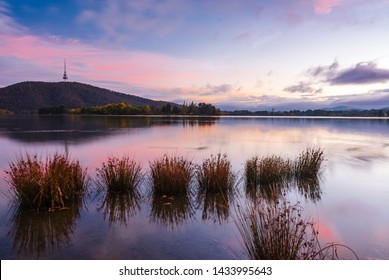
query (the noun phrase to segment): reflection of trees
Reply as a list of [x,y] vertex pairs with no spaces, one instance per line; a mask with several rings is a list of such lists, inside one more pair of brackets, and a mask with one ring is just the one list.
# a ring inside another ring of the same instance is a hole
[[18,141],[27,142],[55,142],[78,143],[111,136],[115,133],[122,131],[128,132],[128,129],[158,126],[182,125],[187,126],[193,126],[214,125],[219,119],[216,117],[182,117],[178,116],[172,117],[165,117],[159,116],[155,117],[145,116],[99,116],[77,115],[62,115],[58,116],[46,116],[28,117],[28,119],[21,117],[7,118],[7,122],[0,122],[3,128],[6,132],[5,136]]
[[69,243],[75,229],[75,222],[80,216],[80,211],[81,201],[79,204],[63,210],[45,211],[33,211],[19,207],[13,212],[10,220],[11,224],[10,234],[13,238],[13,249],[16,250],[18,257],[29,259],[39,258],[47,253],[52,252]]
[[204,126],[211,126],[215,124],[215,123],[219,121],[219,118],[217,117],[199,117],[197,118],[191,117],[187,118],[183,118],[182,121],[182,125],[185,127]]
[[137,190],[136,192],[126,193],[121,194],[113,192],[107,192],[104,196],[98,209],[98,211],[102,211],[104,219],[108,221],[111,225],[115,223],[119,223],[127,226],[128,219],[136,214],[140,209],[140,203],[141,195]]
[[189,195],[175,196],[168,196],[164,195],[160,197],[154,195],[151,200],[151,221],[158,223],[164,226],[170,226],[173,228],[179,225],[186,220],[192,217],[194,213],[193,206]]

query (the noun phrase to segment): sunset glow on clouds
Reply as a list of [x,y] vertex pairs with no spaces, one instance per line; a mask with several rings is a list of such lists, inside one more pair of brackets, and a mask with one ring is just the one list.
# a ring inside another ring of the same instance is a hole
[[389,23],[389,2],[385,0],[291,0],[198,1],[164,0],[44,1],[35,2],[18,0],[8,1],[0,0],[0,87],[27,80],[61,81],[63,67],[63,58],[67,59],[69,80],[90,84],[144,97],[181,103],[185,101],[210,102],[227,109],[298,109],[342,106],[381,107],[389,106],[389,41],[387,34]]

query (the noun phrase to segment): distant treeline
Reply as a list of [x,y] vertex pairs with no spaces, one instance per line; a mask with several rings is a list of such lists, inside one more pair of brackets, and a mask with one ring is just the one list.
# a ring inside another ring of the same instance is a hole
[[328,110],[318,109],[316,110],[309,110],[303,111],[299,110],[281,111],[256,111],[254,112],[246,110],[226,111],[222,113],[223,115],[242,116],[327,116],[332,117],[330,116],[337,117],[389,117],[389,109],[382,109],[360,110]]
[[4,109],[0,109],[0,115],[4,115],[13,114],[13,113],[9,111]]
[[110,104],[102,106],[91,106],[69,109],[63,106],[45,107],[39,109],[38,114],[84,114],[107,115],[214,115],[221,115],[220,110],[211,104],[201,103],[197,104],[192,101],[190,104],[184,103],[183,105],[179,105],[167,103],[166,105],[160,106],[145,105],[141,106],[135,106],[126,103]]

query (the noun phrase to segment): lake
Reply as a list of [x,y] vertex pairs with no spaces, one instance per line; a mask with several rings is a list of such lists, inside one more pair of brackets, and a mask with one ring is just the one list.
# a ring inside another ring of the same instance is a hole
[[[239,234],[234,223],[237,205],[246,204],[249,198],[245,195],[243,173],[246,160],[253,156],[277,155],[294,158],[307,147],[322,148],[326,159],[320,181],[320,188],[314,197],[293,189],[288,192],[288,199],[301,202],[305,216],[315,219],[321,243],[335,242],[347,245],[355,251],[360,259],[389,259],[389,119],[333,118],[194,117],[190,118],[169,117],[85,116],[70,115],[66,116],[0,116],[0,259],[225,259],[244,258]],[[84,204],[75,206],[68,210],[39,213],[17,209],[10,204],[8,193],[9,189],[5,173],[11,160],[26,152],[44,156],[58,152],[80,161],[83,167],[87,167],[93,186],[97,168],[111,156],[129,156],[140,163],[145,174],[142,186],[142,197],[129,208],[126,201],[113,201],[94,193],[87,197]],[[192,197],[185,201],[175,200],[172,204],[160,203],[150,197],[148,175],[150,161],[165,155],[181,156],[200,164],[205,158],[219,153],[226,154],[230,160],[237,177],[237,193],[234,199],[227,202],[219,201],[214,208],[206,208]],[[343,258],[352,258],[346,251]]]

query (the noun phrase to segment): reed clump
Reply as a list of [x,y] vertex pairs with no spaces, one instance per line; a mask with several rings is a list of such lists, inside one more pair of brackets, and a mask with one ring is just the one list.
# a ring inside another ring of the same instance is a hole
[[299,188],[307,184],[310,186],[318,186],[319,176],[325,159],[323,150],[319,148],[307,148],[294,160],[287,158],[285,159],[279,156],[274,155],[261,158],[257,156],[251,158],[246,161],[244,170],[247,192],[254,192],[259,185],[260,187],[280,189],[288,186],[292,183],[297,184]]
[[289,159],[284,159],[279,156],[271,155],[273,156],[269,156],[261,158],[255,156],[246,161],[245,167],[245,171],[246,184],[251,187],[262,186],[268,186],[284,184],[287,180],[291,178],[293,169],[292,161]]
[[150,163],[150,177],[152,188],[152,194],[156,196],[169,195],[187,195],[190,191],[190,187],[194,176],[195,166],[192,161],[186,159],[182,157],[164,155],[163,157],[156,159]]
[[308,148],[302,152],[296,160],[294,164],[294,173],[295,177],[300,178],[309,178],[316,177],[321,172],[322,165],[325,160],[325,158],[323,150],[319,148]]
[[123,193],[128,194],[126,193],[137,195],[139,187],[141,183],[143,174],[141,166],[133,160],[128,157],[129,156],[125,156],[121,158],[113,157],[109,157],[107,162],[103,162],[102,167],[97,169],[97,183],[99,187],[107,190],[108,192]]
[[24,155],[19,155],[15,161],[10,162],[9,168],[6,172],[7,180],[11,187],[12,195],[16,203],[23,207],[27,207],[36,209],[43,208],[61,208],[65,207],[70,203],[80,199],[86,191],[88,182],[86,169],[83,169],[78,161],[70,160],[67,156],[56,153],[51,156],[47,156],[45,160],[40,159],[36,154],[32,155],[27,153]]
[[316,259],[320,250],[320,245],[318,241],[318,233],[314,226],[314,222],[302,218],[302,209],[298,204],[292,205],[286,202],[268,202],[262,199],[254,206],[252,206],[245,210],[238,209],[239,218],[236,223],[242,238],[244,251],[248,258],[254,260],[295,260]]
[[341,259],[339,247],[345,250],[357,259],[357,255],[352,249],[347,246],[342,244],[332,243],[327,244],[322,247],[319,241],[319,233],[313,220],[309,218],[303,218],[302,208],[299,203],[293,204],[286,201],[277,200],[277,202],[261,199],[243,211],[239,206],[237,212],[238,217],[235,221],[242,240],[242,245],[244,252],[248,259],[257,260],[290,260]]
[[231,163],[226,154],[220,154],[212,155],[204,160],[197,170],[197,178],[200,190],[200,194],[205,192],[214,194],[219,193],[231,192],[233,189],[235,181],[235,176],[233,172]]

